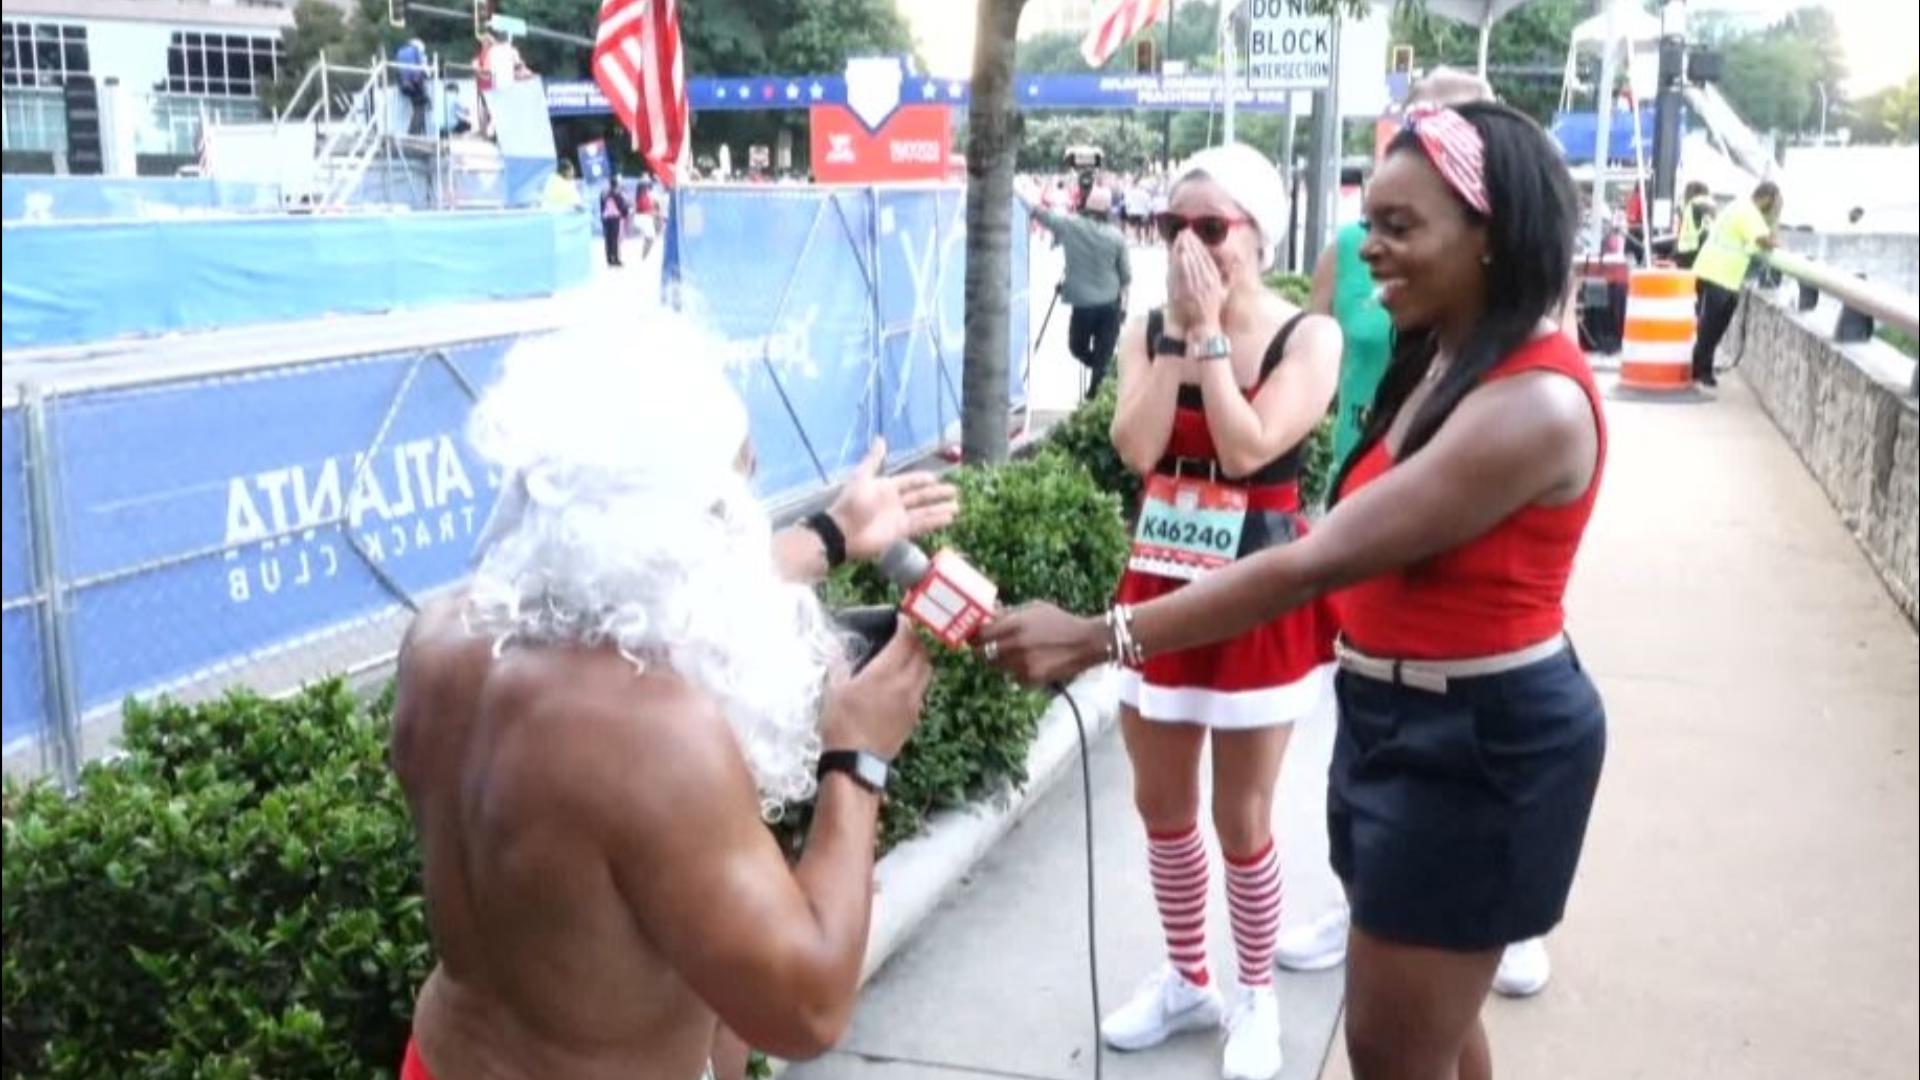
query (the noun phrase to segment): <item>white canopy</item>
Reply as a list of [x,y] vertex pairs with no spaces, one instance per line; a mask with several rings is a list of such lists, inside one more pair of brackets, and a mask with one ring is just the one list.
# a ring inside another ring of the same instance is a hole
[[[1636,8],[1623,7],[1616,14],[1615,36],[1635,44],[1652,43],[1657,44],[1662,35],[1662,24],[1659,17]],[[1581,45],[1602,46],[1607,33],[1607,17],[1604,12],[1579,23],[1571,33],[1571,43],[1576,47]]]
[[1477,70],[1482,79],[1486,77],[1490,33],[1493,23],[1533,0],[1424,0],[1426,13],[1455,21],[1478,26],[1480,31]]

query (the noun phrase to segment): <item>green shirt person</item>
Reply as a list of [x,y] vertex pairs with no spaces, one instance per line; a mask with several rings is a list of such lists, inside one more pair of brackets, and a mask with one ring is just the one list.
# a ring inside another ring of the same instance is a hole
[[1355,222],[1342,227],[1316,263],[1309,310],[1330,315],[1339,323],[1345,342],[1336,404],[1333,455],[1337,467],[1358,444],[1377,389],[1391,362],[1393,335],[1392,320],[1375,296],[1375,283],[1359,253],[1367,235],[1365,223]]
[[1717,386],[1714,364],[1718,345],[1728,329],[1740,299],[1740,291],[1755,254],[1775,247],[1773,226],[1782,205],[1780,189],[1773,181],[1761,182],[1749,198],[1732,203],[1715,220],[1694,263],[1699,314],[1692,364],[1694,380],[1704,387]]

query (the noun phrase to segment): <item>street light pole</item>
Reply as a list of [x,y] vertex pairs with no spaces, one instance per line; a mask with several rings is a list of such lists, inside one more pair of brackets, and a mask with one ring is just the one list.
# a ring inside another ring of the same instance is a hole
[[1822,81],[1815,81],[1813,85],[1820,95],[1820,112],[1819,137],[1822,145],[1826,143],[1829,101],[1827,89]]
[[[1177,6],[1177,0],[1169,0],[1166,11],[1165,41],[1160,60],[1160,84],[1164,103],[1165,97],[1166,64],[1173,58],[1173,41],[1174,11]],[[1172,109],[1163,106],[1162,117],[1162,155],[1163,169],[1170,173],[1172,168],[1171,153],[1171,126],[1173,115]]]

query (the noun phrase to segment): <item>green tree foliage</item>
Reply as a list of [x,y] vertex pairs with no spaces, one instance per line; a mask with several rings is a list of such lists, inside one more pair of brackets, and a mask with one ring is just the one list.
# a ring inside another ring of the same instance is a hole
[[[891,0],[704,0],[682,5],[682,26],[688,73],[710,76],[801,75],[842,70],[849,56],[910,55],[914,50],[911,33]],[[755,144],[773,146],[782,128],[790,132],[798,147],[806,144],[807,124],[804,112],[695,112],[693,131],[696,154],[711,155],[723,143],[731,146],[736,161],[744,161],[744,147]]]
[[1724,41],[1725,71],[1720,88],[1744,120],[1757,130],[1797,134],[1818,130],[1820,119],[1820,92],[1815,86],[1823,86],[1837,105],[1846,71],[1837,26],[1831,13],[1823,8],[1805,7],[1757,33],[1733,34]]
[[[1170,46],[1168,24],[1164,19],[1144,29],[1115,52],[1099,70],[1114,73],[1132,72],[1135,60],[1134,44],[1141,40],[1152,40],[1157,56],[1164,54],[1189,65],[1190,70],[1203,63],[1217,70],[1218,48],[1215,32],[1218,18],[1218,3],[1187,0],[1175,5]],[[1084,34],[1071,31],[1053,31],[1032,36],[1019,42],[1016,55],[1016,69],[1023,74],[1083,74],[1091,72],[1080,51]]]
[[342,55],[351,33],[347,12],[327,0],[300,0],[293,10],[293,26],[284,34],[285,61],[278,78],[263,87],[261,95],[268,108],[277,110],[286,107],[302,79],[323,52]]
[[1877,91],[1849,104],[1845,122],[1851,127],[1854,140],[1859,142],[1912,144],[1920,141],[1920,74],[1908,75],[1904,83]]
[[1133,113],[1076,114],[1033,114],[1026,118],[1016,166],[1022,171],[1053,172],[1061,168],[1062,154],[1067,146],[1088,144],[1099,146],[1107,153],[1107,169],[1119,172],[1137,172],[1156,164],[1160,154],[1160,129],[1157,123],[1151,125],[1136,119]]
[[[1592,13],[1589,0],[1537,0],[1512,12],[1494,24],[1489,41],[1489,78],[1498,96],[1543,123],[1549,122],[1558,100],[1565,57],[1573,28]],[[1417,3],[1396,8],[1392,26],[1392,41],[1413,46],[1416,66],[1425,69],[1443,65],[1471,69],[1477,64],[1478,27],[1436,16]]]

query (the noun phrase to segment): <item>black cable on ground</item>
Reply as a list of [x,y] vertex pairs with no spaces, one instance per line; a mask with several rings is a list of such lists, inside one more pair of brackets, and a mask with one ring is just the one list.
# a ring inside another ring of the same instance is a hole
[[1087,937],[1093,1022],[1094,1078],[1100,1080],[1103,1076],[1103,1044],[1100,1032],[1102,1013],[1097,955],[1095,853],[1089,742],[1083,717],[1075,699],[1063,684],[1055,684],[1052,689],[1067,703],[1075,721],[1079,744],[1082,777],[1086,862]]

